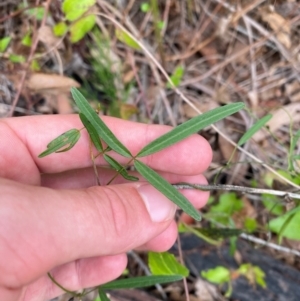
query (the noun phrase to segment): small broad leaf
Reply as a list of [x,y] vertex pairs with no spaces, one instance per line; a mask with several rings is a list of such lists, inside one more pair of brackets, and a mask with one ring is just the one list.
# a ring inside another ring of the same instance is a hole
[[210,211],[211,217],[213,220],[228,226],[230,225],[231,216],[236,212],[238,212],[243,208],[244,204],[242,200],[243,199],[238,198],[236,193],[234,192],[227,192],[229,193],[224,193],[220,196],[219,201],[218,203],[212,206],[211,207]]
[[281,204],[277,196],[269,194],[262,194],[261,199],[262,199],[262,203],[267,210],[274,215],[282,215],[284,212],[284,207],[282,203]]
[[53,140],[47,145],[47,149],[38,156],[40,158],[44,157],[50,154],[55,152],[57,153],[66,151],[70,149],[76,144],[80,137],[80,131],[76,129],[72,129],[68,131],[59,136]]
[[130,157],[132,156],[130,152],[115,136],[91,107],[87,101],[84,97],[76,88],[71,88],[71,92],[75,102],[79,109],[86,117],[90,122],[96,130],[101,139],[106,142],[106,143],[111,149],[125,157]]
[[137,42],[130,36],[124,31],[122,29],[116,28],[115,33],[118,40],[122,42],[128,46],[136,50],[140,50],[141,48]]
[[152,286],[158,284],[167,283],[181,280],[183,277],[180,275],[160,275],[158,276],[144,276],[131,278],[116,280],[103,285],[101,285],[101,289],[106,290],[119,289],[136,288],[140,288]]
[[26,60],[24,56],[22,55],[10,54],[9,56],[9,60],[14,63],[24,63]]
[[[41,21],[43,20],[45,12],[45,7],[35,7],[37,8],[33,8],[24,10],[24,13],[29,16],[33,16],[36,20]],[[49,16],[49,11],[48,14]]]
[[31,61],[30,68],[32,71],[40,71],[41,69],[41,68],[37,60],[34,59]]
[[[184,67],[182,66],[177,66],[174,71],[170,78],[174,86],[177,87],[180,85],[184,72]],[[166,87],[168,88],[172,88],[173,86],[168,82]]]
[[29,47],[31,47],[32,43],[31,32],[28,32],[22,39],[21,44],[22,42],[22,45]]
[[186,197],[179,192],[168,182],[157,173],[153,170],[143,163],[135,159],[134,165],[138,172],[153,186],[184,211],[196,220],[201,220],[200,213],[193,206]]
[[255,266],[249,263],[245,263],[247,264],[242,264],[237,271],[239,274],[243,275],[247,278],[250,283],[250,284],[254,284],[254,281],[259,285],[264,288],[266,288],[265,276],[266,276],[264,271],[258,266]]
[[86,12],[90,9],[89,8],[93,6],[96,2],[96,0],[64,0],[62,7],[62,9],[68,21],[74,21],[79,18]]
[[142,12],[147,13],[149,11],[150,11],[151,8],[149,3],[145,2],[143,2],[140,6],[140,8]]
[[146,156],[159,151],[176,143],[182,140],[204,128],[244,108],[244,103],[233,103],[214,109],[203,114],[195,117],[191,119],[176,127],[169,132],[163,135],[151,142],[147,145],[138,153],[137,157],[141,157]]
[[83,124],[88,132],[93,144],[99,152],[103,152],[103,147],[100,139],[98,134],[96,130],[93,126],[85,116],[84,114],[80,113],[79,112],[79,116]]
[[88,16],[81,18],[77,21],[71,24],[70,27],[70,39],[72,43],[75,43],[79,41],[89,32],[90,32],[96,23],[96,16],[94,15],[88,15]]
[[64,35],[68,30],[68,27],[66,23],[64,22],[60,22],[58,23],[53,27],[53,31],[54,35],[60,37]]
[[300,221],[300,212],[296,212],[300,209],[299,207],[288,212],[284,215],[271,220],[269,224],[270,230],[284,237],[295,240],[300,240],[300,233],[299,229]]
[[[108,298],[106,293],[100,288],[99,288],[98,292],[100,301],[110,301],[110,299]],[[94,301],[98,301],[98,297],[97,299]]]
[[209,281],[213,283],[220,284],[230,281],[230,270],[222,266],[217,266],[216,268],[210,269],[206,271],[202,271],[201,274],[202,277]]
[[240,146],[242,145],[246,142],[258,131],[273,117],[271,114],[268,114],[259,120],[250,128],[244,133],[240,139],[237,144]]
[[127,171],[121,164],[111,157],[109,155],[105,154],[103,156],[107,163],[108,163],[124,178],[130,181],[137,181],[140,179],[137,177],[129,175]]
[[155,252],[149,252],[148,255],[148,264],[152,274],[157,275],[181,275],[186,278],[189,274],[189,270],[184,266],[179,263],[176,259],[174,255],[168,252],[157,253]]
[[248,233],[252,233],[257,230],[258,227],[256,219],[251,218],[247,217],[246,217],[244,222],[244,226],[245,228]]
[[5,51],[7,48],[12,38],[10,37],[5,37],[1,39],[0,40],[0,53],[6,52]]

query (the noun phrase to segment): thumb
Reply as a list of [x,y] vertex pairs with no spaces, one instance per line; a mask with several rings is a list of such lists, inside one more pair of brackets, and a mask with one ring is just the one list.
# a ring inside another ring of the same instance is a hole
[[0,219],[2,225],[0,229],[0,237],[5,239],[0,244],[1,259],[6,258],[3,262],[0,258],[0,266],[6,279],[12,279],[18,275],[18,279],[25,277],[23,284],[29,282],[58,265],[81,258],[117,254],[125,252],[144,244],[164,231],[173,220],[176,209],[175,205],[153,187],[146,183],[139,183],[116,185],[101,187],[93,187],[82,190],[55,190],[47,188],[24,185],[7,180],[1,179],[0,184],[2,192],[0,203]]

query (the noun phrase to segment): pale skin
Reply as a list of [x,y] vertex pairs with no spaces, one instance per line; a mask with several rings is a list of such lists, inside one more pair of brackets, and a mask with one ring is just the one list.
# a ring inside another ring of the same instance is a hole
[[[132,249],[162,251],[169,249],[177,239],[177,229],[174,219],[176,206],[144,181],[137,183],[129,183],[119,177],[109,186],[95,186],[95,177],[91,163],[88,136],[84,130],[77,145],[69,152],[51,155],[40,160],[38,156],[50,141],[71,128],[83,128],[78,115],[48,116],[13,118],[0,120],[0,295],[0,300],[13,301],[35,301],[48,300],[63,293],[47,276],[48,271],[63,286],[73,291],[102,284],[118,277],[123,271],[127,263],[126,252]],[[185,182],[206,184],[206,180],[202,174],[211,162],[212,154],[210,147],[206,140],[198,135],[194,135],[181,142],[158,153],[143,158],[142,161],[157,171],[171,183]],[[103,117],[104,122],[134,155],[144,146],[171,129],[166,126],[140,124],[108,117]],[[208,198],[208,192],[196,190],[183,190],[182,192],[197,209],[204,206]],[[101,184],[107,183],[115,173],[107,168],[104,160],[100,157],[96,159]],[[125,165],[128,160],[112,152],[114,158]]]

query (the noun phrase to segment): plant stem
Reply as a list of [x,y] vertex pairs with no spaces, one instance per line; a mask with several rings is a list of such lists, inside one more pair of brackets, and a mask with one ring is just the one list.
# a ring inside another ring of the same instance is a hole
[[69,290],[65,288],[56,281],[52,275],[48,272],[47,274],[51,281],[61,289],[65,292],[70,294],[75,297],[81,296],[82,295],[75,292]]
[[181,183],[173,184],[173,186],[177,189],[196,189],[204,191],[222,190],[227,191],[237,191],[245,193],[258,194],[270,194],[279,196],[288,197],[296,199],[300,199],[300,194],[291,192],[281,191],[269,189],[264,189],[248,187],[232,185],[212,185],[196,184],[192,184],[183,182]]

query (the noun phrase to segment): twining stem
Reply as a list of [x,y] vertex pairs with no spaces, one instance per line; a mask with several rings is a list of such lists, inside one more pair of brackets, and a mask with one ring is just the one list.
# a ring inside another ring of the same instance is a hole
[[71,291],[65,288],[57,282],[54,278],[50,273],[49,271],[47,274],[51,281],[61,289],[65,292],[70,294],[75,297],[79,297],[83,294],[79,294],[73,291]]
[[110,180],[106,185],[107,185],[111,184],[114,179],[120,174],[120,171],[125,170],[126,170],[126,169],[129,165],[135,158],[131,158],[123,167],[122,169],[117,171],[116,173]]
[[291,192],[282,191],[267,189],[256,188],[240,186],[232,185],[211,185],[197,184],[193,184],[182,182],[171,185],[177,189],[196,189],[204,191],[222,190],[227,191],[237,191],[245,193],[256,194],[270,194],[279,196],[288,197],[296,199],[300,199],[300,194]]
[[92,141],[90,137],[89,142],[89,144],[90,154],[93,166],[94,173],[96,178],[96,182],[97,186],[101,186],[100,180],[98,172],[96,163],[95,162],[95,157],[93,153],[92,145]]

